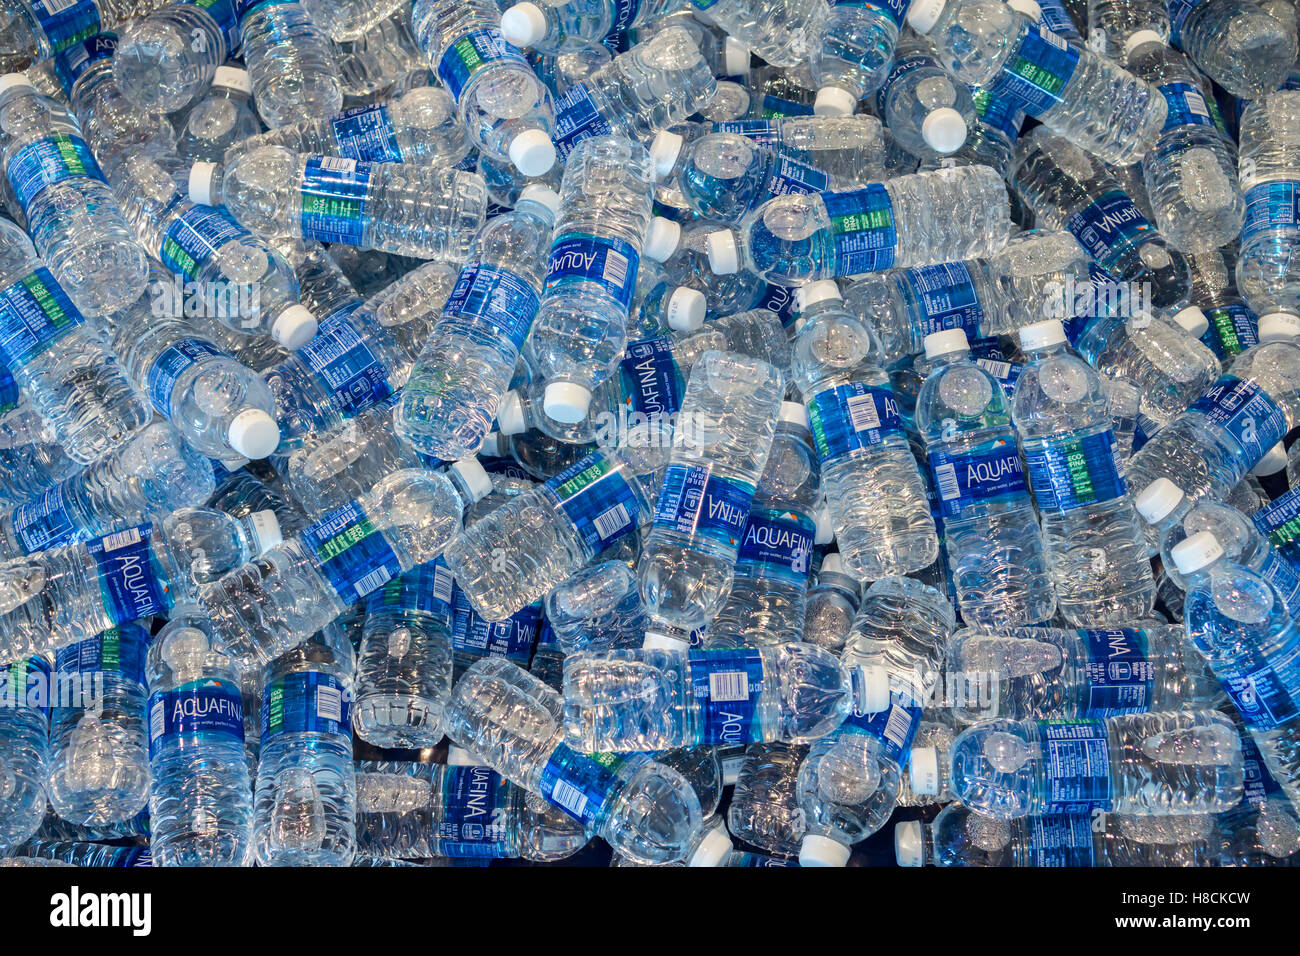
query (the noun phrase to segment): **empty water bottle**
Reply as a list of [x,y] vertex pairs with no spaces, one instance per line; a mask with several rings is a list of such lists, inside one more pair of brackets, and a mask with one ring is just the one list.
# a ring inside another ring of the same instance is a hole
[[810,24],[808,67],[812,78],[819,86],[814,108],[819,115],[852,115],[861,99],[881,88],[893,64],[895,45],[909,5],[908,0],[894,0],[886,3],[863,6],[847,3],[832,3],[825,14]]
[[128,25],[119,33],[113,68],[114,80],[119,89],[135,104],[152,113],[174,112],[185,108],[208,90],[216,71],[241,44],[236,7],[245,8],[247,3],[234,0],[184,0],[169,4]]
[[713,127],[715,132],[736,133],[823,171],[828,175],[831,189],[848,190],[888,176],[887,167],[888,138],[878,118],[860,114],[842,117],[822,116],[796,116],[765,119],[716,122]]
[[806,816],[799,804],[796,789],[798,770],[808,751],[807,745],[777,744],[751,744],[747,749],[737,777],[727,817],[728,830],[737,838],[770,853],[783,857],[797,857],[806,828]]
[[342,105],[342,93],[338,66],[327,39],[302,5],[292,0],[233,0],[239,23],[243,57],[251,83],[257,111],[268,126],[276,127],[306,116],[325,117],[338,112]]
[[898,43],[890,69],[875,97],[876,111],[884,120],[898,145],[923,159],[955,153],[966,141],[968,132],[976,123],[976,108],[969,87],[952,80],[937,61],[933,45],[924,37],[908,37]]
[[287,468],[287,482],[290,492],[308,514],[317,515],[341,506],[365,494],[376,482],[392,472],[402,469],[425,467],[426,463],[410,446],[399,440],[392,427],[393,409],[387,404],[380,404],[309,440],[289,457]]
[[1297,58],[1297,39],[1294,22],[1287,24],[1271,16],[1255,4],[1236,0],[1173,0],[1168,3],[1171,41],[1187,52],[1200,69],[1234,95],[1249,98],[1269,93],[1281,87]]
[[552,590],[546,597],[546,619],[553,630],[555,640],[565,654],[588,650],[599,651],[641,647],[650,620],[640,597],[638,582],[632,570],[623,561],[609,561],[583,569]]
[[836,653],[840,651],[848,635],[861,601],[861,586],[857,578],[844,572],[842,559],[837,552],[825,555],[817,573],[815,582],[807,594],[805,618],[802,631],[804,640]]
[[1300,133],[1300,91],[1281,91],[1260,98],[1249,106],[1240,121],[1239,179],[1247,204],[1236,271],[1237,287],[1261,320],[1277,312],[1300,315],[1300,269],[1294,252],[1300,244],[1300,214],[1296,213],[1294,198],[1300,179],[1300,150],[1296,144]]
[[208,92],[187,113],[177,132],[176,152],[188,162],[220,162],[228,150],[263,131],[265,127],[251,105],[252,83],[246,70],[228,66],[217,67]]
[[702,20],[719,28],[729,36],[746,45],[771,66],[789,68],[803,65],[813,52],[820,35],[819,26],[828,14],[824,0],[703,0],[690,0],[694,11]]
[[41,825],[46,803],[46,785],[52,688],[50,660],[43,655],[11,662],[0,671],[0,795],[3,799],[0,815],[0,851],[8,853],[34,835]]

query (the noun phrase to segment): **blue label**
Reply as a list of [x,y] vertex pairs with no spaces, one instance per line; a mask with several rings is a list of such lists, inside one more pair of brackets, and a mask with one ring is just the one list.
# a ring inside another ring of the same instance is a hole
[[353,416],[392,397],[396,391],[390,382],[388,369],[369,345],[367,337],[348,320],[349,315],[359,306],[359,302],[333,314],[320,324],[316,335],[297,352],[324,385],[336,407],[347,416]]
[[453,650],[477,657],[502,657],[526,665],[531,657],[537,634],[540,604],[532,604],[524,607],[504,621],[486,621],[475,612],[459,586],[454,586],[451,640]]
[[78,529],[68,514],[64,494],[66,481],[47,490],[37,497],[17,507],[11,514],[11,527],[23,554],[28,554],[69,543],[74,537]]
[[668,338],[654,338],[632,343],[628,347],[619,367],[624,404],[631,410],[645,414],[671,415],[680,410],[685,389],[685,380],[673,356],[672,340]]
[[622,785],[621,780],[651,759],[643,755],[579,754],[561,743],[551,755],[541,774],[538,793],[574,819],[590,828],[602,820],[610,798]]
[[17,408],[20,400],[21,394],[11,372],[6,363],[0,360],[0,416]]
[[795,322],[798,316],[793,289],[768,283],[758,294],[751,308],[756,309],[764,309],[776,315],[780,320],[783,328],[789,329]]
[[582,234],[566,234],[555,239],[551,249],[545,285],[547,291],[568,282],[588,282],[603,286],[609,295],[620,303],[625,312],[630,309],[635,287],[640,257],[639,253],[625,240]]
[[911,294],[919,309],[919,316],[913,315],[915,329],[921,338],[934,332],[959,328],[965,331],[969,341],[982,337],[980,330],[985,317],[971,274],[965,263],[955,262],[946,264],[902,270],[897,278]]
[[57,53],[52,62],[54,72],[66,95],[70,97],[77,80],[97,61],[114,56],[118,43],[117,35],[110,33],[100,33],[76,43],[67,49]]
[[640,0],[615,0],[615,14],[607,37],[621,33],[629,28],[636,18],[641,6]]
[[941,518],[959,518],[971,508],[986,502],[1018,499],[1028,493],[1024,473],[1016,443],[1003,439],[997,439],[964,453],[952,454],[940,448],[931,449],[928,456],[931,471],[939,497]]
[[1106,192],[1069,217],[1065,226],[1094,260],[1104,268],[1113,268],[1127,250],[1144,242],[1143,233],[1154,232],[1155,228],[1122,190],[1114,189]]
[[851,675],[854,707],[841,726],[841,732],[869,735],[880,741],[883,755],[901,766],[906,764],[915,737],[920,727],[923,709],[914,687],[907,678],[891,672],[889,676],[889,705],[882,711],[869,713],[862,710],[859,702],[865,698],[862,669],[854,668]]
[[1009,362],[1004,359],[1000,344],[996,338],[975,340],[970,343],[971,353],[975,363],[988,372],[999,382],[1005,395],[1009,399],[1013,397],[1017,381],[1024,368],[1022,363]]
[[1040,13],[1040,23],[1048,27],[1052,32],[1069,40],[1080,41],[1081,36],[1071,17],[1060,0],[1043,0],[1039,3]]
[[1257,465],[1267,451],[1283,439],[1287,430],[1286,418],[1281,408],[1254,380],[1244,380],[1232,375],[1224,375],[1188,409],[1206,415],[1209,422],[1220,427],[1239,448],[1240,463],[1246,472]]
[[366,195],[372,170],[372,163],[334,157],[312,156],[305,164],[300,187],[300,225],[302,239],[361,246],[366,223]]
[[48,720],[51,709],[51,668],[45,657],[37,656],[25,660],[15,661],[0,667],[0,708],[21,708],[41,711]]
[[504,858],[511,855],[508,829],[511,800],[511,786],[491,768],[482,766],[447,766],[443,772],[439,813],[433,834],[439,856],[453,858]]
[[986,89],[972,87],[972,95],[977,117],[985,125],[1002,133],[1013,141],[1017,139],[1026,117],[1017,100],[1007,97],[996,95]]
[[1079,438],[1058,437],[1025,450],[1025,463],[1028,469],[1032,489],[1040,511],[1049,512],[1063,512],[1121,497],[1127,493],[1127,485],[1119,469],[1118,448],[1112,429]]
[[761,509],[750,512],[742,533],[736,563],[736,571],[757,579],[773,579],[803,587],[807,585],[815,534],[815,522],[807,515],[772,509]]
[[55,669],[58,676],[64,678],[73,675],[107,674],[120,676],[123,680],[143,685],[145,681],[145,666],[150,633],[138,624],[130,623],[107,629],[95,637],[66,646],[56,652]]
[[1162,85],[1158,87],[1166,102],[1168,108],[1166,121],[1162,132],[1167,132],[1178,127],[1190,125],[1215,126],[1204,96],[1200,88],[1196,85],[1182,82],[1175,82]]
[[42,267],[0,291],[0,356],[10,369],[16,369],[82,324],[85,319],[47,268]]
[[404,162],[387,105],[378,104],[349,109],[331,118],[331,128],[339,156],[363,162]]
[[579,84],[570,88],[555,104],[556,123],[553,138],[560,161],[564,163],[578,143],[589,138],[610,134],[613,130],[609,123],[600,113],[599,109],[585,85]]
[[1256,572],[1271,584],[1277,591],[1289,614],[1293,616],[1300,615],[1300,577],[1287,560],[1270,547]]
[[331,512],[323,519],[304,530],[300,536],[303,546],[315,557],[318,567],[345,605],[354,604],[402,572],[401,564],[390,543],[358,503],[352,502]]
[[30,7],[54,53],[60,52],[100,32],[101,22],[98,8],[92,0],[32,0]]
[[1258,318],[1245,304],[1232,303],[1205,311],[1210,324],[1200,340],[1221,360],[1230,359],[1258,343]]
[[810,116],[815,113],[812,104],[797,101],[767,93],[761,96],[759,113],[763,117],[769,119],[777,119],[795,116]]
[[389,609],[433,615],[449,621],[451,615],[455,587],[453,575],[440,557],[435,561],[420,565],[415,568],[388,581],[383,587],[370,593],[366,599],[366,612],[367,616]]
[[516,48],[505,41],[497,30],[474,30],[459,38],[446,49],[437,65],[437,75],[455,100],[459,101],[464,89],[474,75],[491,65],[500,62],[512,62],[529,69],[526,57]]
[[22,146],[9,160],[6,168],[7,176],[19,205],[27,215],[33,200],[50,187],[67,180],[85,177],[106,182],[85,139],[75,134],[56,133]]
[[165,614],[171,607],[170,589],[153,554],[151,546],[152,524],[145,524],[92,540],[86,544],[86,551],[95,563],[103,608],[110,620],[119,625],[158,614]]
[[195,281],[204,267],[213,260],[218,250],[230,242],[250,238],[250,233],[242,227],[223,209],[193,204],[169,224],[158,253],[161,263],[175,273],[181,274]]
[[172,400],[177,381],[193,366],[201,364],[211,357],[226,357],[225,353],[210,342],[194,338],[186,338],[174,343],[163,350],[149,367],[147,374],[146,390],[152,404],[161,416],[170,418],[172,411]]
[[1078,65],[1080,53],[1079,49],[1044,25],[1025,23],[1005,58],[1000,72],[988,89],[996,97],[1013,100],[1026,114],[1040,116],[1061,101],[1061,93],[1072,77]]
[[1072,814],[1054,813],[1034,816],[1029,820],[1030,832],[1029,848],[1031,855],[1029,865],[1040,867],[1090,867],[1094,865],[1094,839],[1091,814]]
[[540,304],[539,297],[526,279],[513,272],[484,265],[480,259],[470,259],[461,271],[456,284],[443,309],[443,316],[455,315],[464,318],[474,318],[493,328],[518,351],[527,336]]
[[1113,794],[1108,739],[1105,724],[1099,720],[1041,721],[1038,726],[1043,745],[1042,761],[1047,805],[1044,812],[1078,814],[1098,809],[1109,810]]
[[312,733],[338,736],[351,745],[351,691],[332,674],[312,671],[287,674],[269,681],[263,690],[261,706],[260,737],[263,749],[280,735],[291,733]]
[[543,486],[562,509],[577,533],[592,553],[597,553],[636,528],[640,512],[636,497],[621,470],[602,453],[596,452],[571,466],[549,480]]
[[1293,181],[1272,181],[1254,186],[1246,192],[1244,199],[1246,204],[1244,221],[1241,232],[1241,243],[1243,247],[1261,233],[1277,229],[1294,229],[1300,227],[1300,183]]
[[840,276],[854,275],[891,268],[895,260],[897,237],[891,200],[884,184],[876,183],[856,191],[821,194],[830,222],[835,250],[835,275]]
[[1166,0],[1166,5],[1170,20],[1170,36],[1171,42],[1180,46],[1182,42],[1181,32],[1190,13],[1206,0]]
[[1253,522],[1260,532],[1266,536],[1277,554],[1288,561],[1296,572],[1300,573],[1300,486],[1287,492],[1251,516]]
[[819,391],[807,405],[811,432],[820,461],[823,466],[884,442],[890,434],[902,434],[902,423],[897,400],[888,386],[872,386],[857,382]]
[[768,198],[784,195],[803,194],[825,191],[829,185],[829,178],[826,173],[815,167],[786,158],[778,155],[765,186],[766,194]]
[[1249,733],[1241,735],[1242,760],[1243,764],[1243,798],[1239,806],[1256,810],[1262,807],[1270,797],[1281,796],[1282,792],[1276,780],[1268,770],[1256,743]]
[[666,470],[653,519],[653,528],[691,537],[694,547],[714,553],[736,555],[755,489],[749,483],[716,475],[707,467],[670,464]]
[[1086,650],[1085,673],[1088,691],[1085,715],[1092,718],[1103,718],[1125,714],[1146,712],[1150,707],[1156,677],[1155,666],[1148,656],[1148,638],[1143,630],[1125,628],[1105,630],[1084,630],[1077,632]]
[[696,740],[698,744],[743,745],[764,740],[758,712],[759,700],[765,686],[765,675],[761,651],[754,649],[689,651],[687,657],[688,682],[698,722]]
[[207,678],[186,683],[170,691],[151,694],[147,707],[149,726],[149,754],[151,761],[163,747],[170,746],[185,749],[217,743],[233,743],[242,746],[245,738],[241,689],[237,683],[219,678]]
[[227,45],[228,56],[237,56],[241,43],[241,38],[235,4],[232,0],[185,0],[208,13],[221,31]]
[[1216,672],[1245,723],[1254,730],[1270,731],[1300,716],[1300,636],[1293,636],[1283,647],[1266,655],[1248,650],[1235,662],[1231,673]]

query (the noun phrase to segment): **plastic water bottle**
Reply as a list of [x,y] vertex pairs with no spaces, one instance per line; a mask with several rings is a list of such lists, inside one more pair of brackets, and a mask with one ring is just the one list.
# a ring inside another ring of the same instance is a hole
[[834,282],[822,281],[804,286],[799,293],[805,323],[796,341],[793,375],[807,404],[812,434],[821,466],[822,486],[844,570],[859,580],[872,580],[891,574],[903,574],[929,566],[938,555],[938,540],[924,484],[903,432],[898,401],[881,366],[879,343],[870,329],[844,307]]
[[554,862],[568,858],[585,847],[589,841],[582,826],[539,797],[504,779],[490,767],[392,763],[366,761],[357,764],[357,852],[386,859],[438,857],[473,860],[521,858],[536,862]]
[[988,255],[1005,245],[1010,224],[1005,186],[994,170],[979,165],[898,177],[859,190],[776,197],[749,213],[737,231],[719,231],[710,236],[708,251],[711,266],[717,274],[728,275],[743,268],[779,285],[796,286],[815,280],[895,268],[936,264]]
[[[274,452],[280,438],[272,392],[260,377],[232,357],[207,334],[213,326],[185,319],[160,300],[175,291],[160,273],[155,273],[160,295],[139,301],[127,310],[105,318],[114,352],[120,357],[125,374],[140,393],[147,396],[154,411],[167,420],[193,449],[212,458],[242,457],[259,460]],[[300,313],[314,326],[315,322],[306,310],[294,306],[284,312],[287,323]]]
[[452,577],[444,566],[428,562],[394,578],[366,598],[365,624],[358,659],[353,724],[359,738],[382,748],[418,749],[435,746],[442,737],[442,711],[452,686],[452,652],[448,623],[451,613]]
[[55,3],[47,7],[44,3],[29,4],[20,0],[9,0],[4,5],[6,57],[11,57],[14,63],[13,69],[25,69],[33,63],[39,63],[73,46],[87,36],[115,30],[161,6],[167,0],[101,0],[64,7]]
[[799,768],[808,751],[808,746],[777,743],[750,745],[745,752],[744,760],[739,771],[727,817],[727,829],[739,840],[781,857],[797,857],[806,828],[806,816],[798,802],[796,784]]
[[906,766],[908,772],[900,777],[897,803],[898,807],[924,807],[947,804],[955,800],[950,788],[945,757],[952,742],[960,730],[948,712],[933,710],[923,713],[923,718],[916,732]]
[[933,367],[917,400],[916,425],[927,445],[929,467],[939,494],[945,547],[963,618],[970,623],[991,626],[1034,624],[1048,620],[1057,606],[1046,556],[1011,421],[1010,400],[991,373],[973,362],[963,330],[937,331],[926,337],[926,357]]
[[194,607],[173,610],[169,624],[157,635],[149,649],[147,663],[149,697],[146,710],[149,732],[151,848],[156,866],[244,866],[250,853],[253,821],[252,786],[245,751],[242,693],[231,661],[213,645],[209,634],[190,620],[202,614]]
[[735,133],[824,171],[828,175],[831,190],[848,190],[888,177],[887,166],[888,137],[878,118],[858,113],[851,116],[797,116],[718,122],[713,123],[713,131]]
[[8,663],[0,672],[0,795],[3,799],[0,815],[0,851],[7,853],[33,836],[40,828],[47,801],[46,788],[51,703],[50,660],[43,655]]
[[799,403],[783,402],[769,457],[754,494],[741,536],[729,597],[707,629],[705,643],[709,648],[754,647],[800,641],[803,633],[810,566],[816,532],[815,512],[820,481],[820,469],[809,430],[806,409]]
[[954,703],[953,714],[966,723],[996,717],[1015,720],[1061,718],[1103,718],[1129,713],[1207,708],[1220,703],[1221,691],[1214,677],[1184,643],[1180,628],[1153,624],[1140,627],[1076,630],[1047,627],[993,629],[973,626],[957,633],[949,644],[946,678]]
[[42,258],[81,310],[93,313],[120,308],[135,300],[145,289],[146,258],[118,208],[101,171],[80,131],[70,119],[61,119],[51,111],[49,101],[38,95],[29,80],[18,73],[0,77],[0,152],[12,198],[12,208],[20,212]]
[[343,97],[338,66],[327,38],[300,3],[280,0],[233,0],[239,23],[243,58],[252,85],[255,104],[260,117],[272,128],[309,116],[327,117],[341,110]]
[[922,0],[908,8],[907,23],[934,42],[941,63],[959,81],[987,89],[992,96],[1008,98],[1048,128],[1112,164],[1124,167],[1139,160],[1152,146],[1166,119],[1165,100],[1153,86],[1123,70],[1118,64],[1054,33],[1049,26],[999,0]]
[[191,201],[204,205],[224,205],[242,225],[265,236],[281,234],[425,258],[458,262],[465,258],[475,231],[483,224],[486,205],[486,188],[480,175],[459,170],[392,163],[372,163],[327,156],[302,156],[282,147],[264,147],[235,157],[230,166],[197,163],[190,172],[189,191]]
[[498,29],[500,10],[492,0],[417,0],[411,13],[415,36],[431,70],[435,72],[457,104],[458,114],[476,148],[498,160],[508,159],[524,176],[541,176],[554,165],[556,153],[550,137],[555,121],[551,96],[520,51],[502,38]]
[[555,640],[565,655],[581,651],[620,650],[641,647],[650,620],[640,596],[637,578],[625,562],[614,560],[584,568],[553,589],[545,599],[546,619],[553,631]]
[[476,454],[489,433],[498,403],[507,388],[541,301],[544,257],[549,247],[560,199],[546,186],[529,186],[522,192],[513,212],[491,219],[475,239],[452,292],[407,381],[394,421],[399,436],[422,452],[448,461]]
[[425,461],[408,445],[399,440],[391,426],[392,408],[382,403],[310,440],[289,457],[287,468],[287,482],[290,492],[307,513],[317,515],[341,506],[363,495],[379,480],[396,470],[425,467]]
[[[516,2],[506,8],[501,17],[501,32],[507,41],[521,48],[530,48],[544,54],[563,54],[587,44],[599,44],[606,36],[634,28],[643,27],[667,19],[670,24],[679,21],[674,12],[691,10],[690,6],[681,0],[649,0],[645,2],[623,3],[606,0],[542,0],[538,2]],[[742,66],[738,50],[732,55],[736,65],[748,70],[747,52]]]
[[1124,48],[1130,37],[1144,31],[1150,31],[1165,42],[1169,36],[1169,10],[1163,0],[1088,0],[1086,32],[1089,50],[1118,61],[1124,58]]
[[264,866],[324,865],[347,866],[355,851],[356,792],[350,717],[353,700],[354,651],[340,628],[330,625],[266,666],[261,708],[261,750],[254,795],[254,849],[258,863]]
[[1048,563],[1060,610],[1066,620],[1077,626],[1124,624],[1145,616],[1154,604],[1155,586],[1147,559],[1144,537],[1115,456],[1115,443],[1105,390],[1097,373],[1067,346],[1062,324],[1054,320],[1026,327],[1020,331],[1021,346],[1029,360],[1017,383],[1012,414],[1027,466],[1030,486],[1039,510]]
[[481,758],[505,779],[543,797],[585,826],[589,835],[602,837],[618,852],[644,863],[668,862],[684,857],[703,822],[698,798],[682,775],[644,754],[593,756],[576,752],[565,743],[560,694],[506,659],[488,658],[474,663],[456,685],[444,716],[447,735],[455,743]]
[[1297,38],[1293,23],[1288,26],[1255,5],[1237,0],[1176,0],[1168,4],[1171,41],[1185,51],[1200,69],[1234,95],[1248,99],[1270,93],[1283,85],[1297,58]]
[[0,565],[0,657],[9,660],[57,649],[71,642],[87,640],[106,629],[167,612],[177,603],[194,603],[197,588],[245,562],[250,556],[278,541],[278,529],[273,515],[262,513],[243,523],[212,509],[186,508],[175,511],[160,522],[129,527],[89,541],[50,549]]
[[827,15],[827,8],[823,0],[765,0],[759,4],[751,0],[691,0],[693,11],[704,21],[715,26],[734,39],[746,45],[772,67],[790,68],[802,65],[813,54],[820,35],[820,25]]
[[283,125],[274,130],[232,144],[227,158],[263,146],[280,146],[302,154],[339,156],[360,161],[410,163],[428,166],[456,166],[467,157],[472,147],[456,114],[455,104],[443,88],[425,85],[408,91],[395,98],[349,109],[328,118],[309,119]]
[[876,112],[882,117],[898,145],[922,159],[953,154],[966,142],[968,131],[976,124],[976,109],[969,87],[952,80],[937,61],[933,46],[925,37],[907,37],[897,44],[889,71],[875,97]]
[[220,162],[227,151],[237,144],[261,133],[265,127],[251,105],[252,82],[246,69],[220,65],[216,70],[207,93],[191,108],[177,132],[176,152],[188,162]]
[[[15,407],[0,417],[0,504],[11,506],[50,487],[79,470],[81,465],[70,458],[56,439],[53,433],[14,384],[4,386],[7,397],[4,404],[15,403]],[[13,380],[6,370],[0,371],[0,379]]]
[[827,13],[809,25],[808,69],[818,86],[814,109],[818,115],[846,116],[852,114],[861,100],[881,87],[890,71],[900,31],[910,0],[893,0],[887,3],[866,6],[844,3],[831,3]]
[[1300,125],[1300,91],[1282,91],[1262,97],[1247,108],[1240,121],[1239,180],[1247,204],[1236,268],[1237,288],[1262,320],[1277,312],[1300,315],[1300,268],[1293,253],[1300,244],[1300,217],[1286,200],[1294,194],[1300,179],[1300,151],[1295,144]]
[[340,616],[346,609],[402,573],[436,558],[460,528],[462,509],[483,492],[481,483],[459,477],[471,471],[475,463],[469,462],[447,474],[413,469],[391,473],[360,499],[332,511],[255,562],[248,563],[204,590],[202,598],[224,647],[243,673],[264,666]]
[[1096,809],[1115,813],[1158,816],[1224,812],[1240,801],[1243,783],[1241,740],[1229,718],[1215,711],[1202,710],[1123,715],[1109,718],[1033,721],[991,720],[970,727],[955,740],[949,754],[954,795],[972,811],[1002,820],[1057,813],[1088,813]]
[[621,54],[586,80],[570,88],[555,104],[556,118],[553,137],[559,161],[566,162],[579,142],[596,136],[617,135],[638,141],[681,121],[704,106],[716,92],[716,80],[690,32],[681,27],[669,27]]
[[1247,348],[1258,343],[1258,318],[1238,292],[1235,279],[1237,256],[1235,248],[1224,248],[1195,254],[1188,258],[1192,271],[1192,300],[1207,318],[1207,329],[1201,340],[1225,365]]
[[1097,265],[1111,276],[1148,297],[1151,306],[1160,310],[1184,301],[1190,290],[1190,276],[1186,259],[1168,243],[1102,163],[1065,138],[1041,128],[1018,140],[1009,180],[1025,204],[1034,212],[1038,224],[1048,228],[1069,230]]
[[161,422],[146,427],[125,445],[0,517],[0,559],[23,555],[103,535],[123,526],[161,517],[178,508],[204,504],[216,487],[210,462],[183,443],[176,430]]
[[382,0],[376,3],[364,3],[359,0],[304,0],[304,6],[313,21],[335,41],[349,41],[361,37],[382,21],[393,15],[401,5],[400,0]]
[[396,95],[417,86],[437,85],[428,68],[414,34],[409,10],[400,6],[396,11],[355,39],[330,41],[340,71],[345,99],[354,98],[362,102],[353,105],[363,105],[365,101]]
[[17,858],[29,863],[38,861],[42,864],[65,866],[102,868],[153,867],[150,846],[119,846],[81,842],[49,842],[33,840],[21,847],[21,852],[31,855]]
[[837,552],[824,556],[814,583],[807,593],[805,617],[802,630],[803,640],[837,653],[842,649],[860,604],[861,587],[856,577],[844,573],[841,555]]
[[1205,498],[1224,501],[1230,493],[1300,419],[1300,317],[1276,313],[1259,319],[1259,344],[1239,354],[1224,375],[1134,454],[1127,471],[1134,488],[1144,488],[1161,476],[1172,481],[1187,495],[1190,504]]
[[57,686],[66,689],[67,698],[58,700],[52,716],[50,769],[47,788],[51,806],[61,818],[86,826],[127,820],[143,808],[151,790],[145,720],[145,662],[149,631],[138,623],[127,623],[109,628],[93,638],[62,648],[54,657]]
[[1297,764],[1295,701],[1299,695],[1294,667],[1300,635],[1296,619],[1289,613],[1278,591],[1264,577],[1228,559],[1213,531],[1194,533],[1171,552],[1178,571],[1187,582],[1184,622],[1186,637],[1208,661],[1246,725],[1269,771],[1292,804],[1297,802],[1300,768]]
[[119,33],[113,68],[114,81],[125,96],[138,106],[152,113],[175,112],[188,106],[207,91],[217,70],[241,44],[235,0],[207,0],[203,3],[188,1],[169,4],[128,25]]

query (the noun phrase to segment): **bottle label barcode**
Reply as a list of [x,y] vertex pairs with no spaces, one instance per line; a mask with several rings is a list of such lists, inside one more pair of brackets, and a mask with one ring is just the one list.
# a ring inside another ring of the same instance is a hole
[[717,703],[747,700],[749,696],[748,677],[743,671],[713,673],[709,675],[710,692],[709,699]]
[[958,517],[971,506],[996,500],[1006,500],[1028,494],[1024,471],[1015,440],[1009,436],[954,454],[941,447],[930,448],[929,459],[932,476],[940,497],[941,512],[944,518]]
[[617,755],[598,754],[592,755],[578,753],[562,743],[554,751],[543,769],[540,779],[539,792],[568,815],[587,826],[597,823],[603,814],[609,797],[619,786],[619,770],[626,766],[629,772],[641,764],[643,758],[626,759]]
[[934,475],[941,499],[947,501],[960,499],[961,490],[956,477],[954,464],[949,463],[934,467]]
[[160,700],[152,704],[150,711],[150,744],[162,736],[165,727],[164,710],[163,704]]
[[620,503],[593,519],[597,532],[603,538],[609,538],[626,529],[630,521],[626,508]]
[[578,233],[557,236],[552,245],[545,284],[548,291],[558,286],[571,283],[593,284],[599,286],[626,311],[630,309],[641,255],[631,244],[622,239]]
[[388,540],[356,501],[327,514],[325,518],[301,532],[300,539],[304,547],[315,556],[319,569],[330,583],[342,602],[349,605],[366,596],[402,572],[401,563]]
[[569,519],[575,531],[593,553],[597,553],[635,528],[640,517],[636,496],[620,468],[602,453],[596,452],[547,481],[545,487]]
[[351,693],[341,681],[331,674],[315,671],[303,671],[285,675],[267,682],[262,694],[261,723],[261,742],[263,746],[281,735],[289,733],[313,733],[337,735],[351,741]]
[[581,819],[586,808],[587,802],[587,796],[564,780],[556,783],[551,795],[551,799],[567,811],[572,816]]
[[890,674],[890,703],[884,710],[874,713],[863,713],[858,703],[866,693],[860,684],[864,669],[856,668],[852,675],[855,706],[842,726],[843,732],[869,735],[880,741],[884,755],[902,764],[910,750],[921,721],[922,709],[917,697],[922,696],[907,678]]
[[762,653],[755,649],[714,651],[690,651],[687,658],[688,680],[695,707],[698,711],[698,744],[745,745],[763,739],[763,732],[758,723],[758,704],[765,685],[765,675]]
[[320,719],[338,721],[341,717],[342,705],[341,690],[335,687],[319,686],[316,693],[316,709],[317,715]]
[[897,401],[890,388],[857,382],[838,386],[816,393],[807,405],[811,433],[822,465],[851,456],[885,441],[889,436],[902,433],[902,422]]
[[886,725],[884,729],[884,739],[900,748],[910,739],[912,720],[909,711],[897,705],[891,705]]

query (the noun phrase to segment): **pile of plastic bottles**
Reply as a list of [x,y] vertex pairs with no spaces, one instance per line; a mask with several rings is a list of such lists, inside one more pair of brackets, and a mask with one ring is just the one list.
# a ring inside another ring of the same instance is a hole
[[85,865],[448,865],[503,860],[631,866],[1180,866],[1300,864],[1300,441],[1300,308],[1300,70],[1293,0],[520,0],[0,0],[0,662],[0,853],[11,862]]

